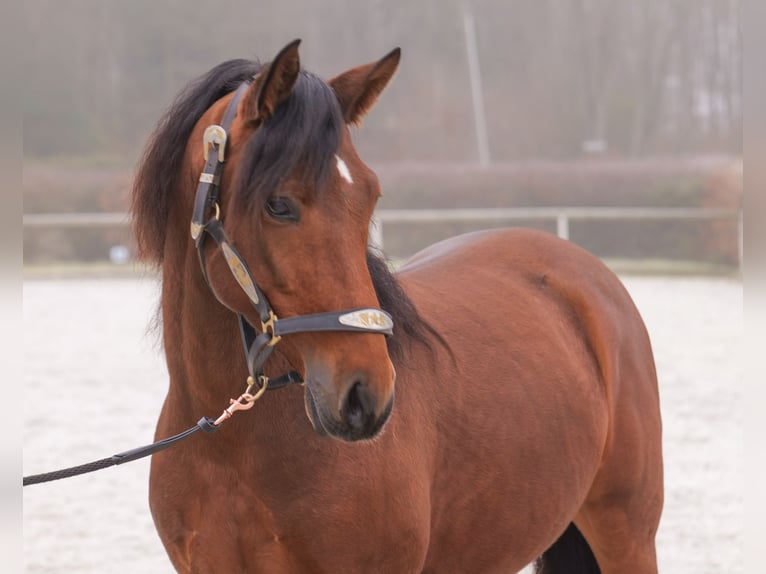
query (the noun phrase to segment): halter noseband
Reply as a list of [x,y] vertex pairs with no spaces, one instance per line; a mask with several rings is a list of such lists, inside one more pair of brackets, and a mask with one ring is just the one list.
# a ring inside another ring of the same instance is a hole
[[224,163],[228,129],[236,114],[238,102],[249,86],[248,82],[243,82],[236,91],[225,112],[221,125],[211,125],[205,130],[203,138],[205,166],[199,178],[191,224],[191,235],[195,242],[203,275],[214,296],[223,303],[210,282],[205,264],[204,243],[206,236],[212,237],[223,252],[227,264],[237,282],[246,294],[259,315],[261,323],[261,333],[257,332],[241,313],[237,313],[249,374],[248,383],[248,394],[253,389],[275,389],[293,383],[303,382],[299,374],[293,370],[277,378],[270,379],[262,373],[265,362],[282,336],[301,332],[342,331],[377,333],[389,336],[393,334],[393,320],[389,314],[378,308],[361,308],[312,314],[278,319],[264,294],[254,280],[245,262],[227,236],[220,219],[220,209],[218,204],[219,186]]

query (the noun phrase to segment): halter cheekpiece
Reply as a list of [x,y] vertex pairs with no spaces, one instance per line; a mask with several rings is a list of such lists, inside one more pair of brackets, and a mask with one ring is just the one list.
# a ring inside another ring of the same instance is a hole
[[247,265],[225,233],[220,217],[220,208],[218,202],[219,188],[226,152],[227,132],[236,114],[238,103],[250,84],[244,81],[237,89],[224,114],[221,125],[211,125],[205,131],[203,137],[203,151],[206,162],[199,179],[191,223],[191,236],[195,242],[203,275],[212,293],[221,302],[209,279],[205,263],[204,242],[207,236],[212,237],[223,252],[225,260],[235,279],[258,313],[261,321],[260,332],[255,329],[241,313],[237,313],[248,370],[248,394],[257,390],[275,389],[293,383],[304,382],[298,372],[292,371],[275,378],[269,378],[263,373],[263,368],[274,347],[283,336],[301,332],[334,331],[346,331],[383,334],[389,336],[393,334],[393,320],[389,314],[378,308],[359,308],[297,316],[280,319],[275,314],[266,297],[253,278]]

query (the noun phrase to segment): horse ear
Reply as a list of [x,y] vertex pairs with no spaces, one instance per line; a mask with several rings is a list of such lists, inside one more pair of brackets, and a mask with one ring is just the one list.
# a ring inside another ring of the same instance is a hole
[[396,48],[378,61],[351,69],[335,77],[328,82],[338,98],[345,122],[357,125],[373,105],[394,74],[398,66],[401,53],[400,48]]
[[300,70],[300,62],[298,49],[301,39],[296,39],[285,46],[270,63],[266,64],[244,96],[241,106],[242,116],[247,120],[261,123],[273,115],[278,106],[288,97],[298,77]]

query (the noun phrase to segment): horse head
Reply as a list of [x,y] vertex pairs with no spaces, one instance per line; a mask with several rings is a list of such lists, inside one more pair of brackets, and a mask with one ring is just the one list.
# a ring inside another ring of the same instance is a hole
[[[297,40],[284,47],[274,59],[261,67],[246,87],[217,101],[202,115],[191,135],[187,160],[196,173],[204,168],[205,161],[199,145],[208,126],[221,124],[227,109],[237,109],[228,129],[216,209],[230,243],[279,318],[286,318],[347,309],[377,309],[380,305],[367,265],[368,225],[381,191],[376,176],[358,155],[351,140],[348,124],[358,124],[395,73],[400,55],[398,48],[377,62],[356,67],[326,82],[300,68]],[[348,441],[374,437],[386,422],[393,405],[395,373],[383,335],[373,332],[331,332],[296,332],[280,342],[280,350],[304,380],[306,410],[316,430]],[[204,248],[203,269],[211,289],[220,302],[256,327],[263,321],[235,274],[231,274],[230,252],[209,242]],[[381,320],[373,311],[372,320]]]

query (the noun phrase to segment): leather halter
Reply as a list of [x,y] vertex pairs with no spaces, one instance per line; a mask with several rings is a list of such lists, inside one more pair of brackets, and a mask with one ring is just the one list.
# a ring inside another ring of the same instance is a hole
[[218,201],[220,180],[224,164],[228,130],[236,114],[238,103],[249,86],[249,82],[243,82],[237,89],[226,110],[220,125],[211,125],[205,130],[203,138],[205,166],[200,176],[195,198],[191,227],[191,235],[195,242],[203,275],[213,295],[223,304],[209,280],[205,261],[204,242],[208,235],[213,238],[223,252],[227,264],[237,282],[246,294],[261,319],[260,332],[256,331],[241,313],[237,313],[249,374],[247,393],[256,388],[275,389],[293,383],[303,383],[298,372],[292,371],[271,380],[263,374],[263,367],[267,359],[282,336],[303,332],[334,331],[346,331],[383,334],[389,336],[393,334],[393,320],[387,312],[376,308],[360,308],[290,317],[278,320],[265,295],[254,280],[245,262],[225,233],[220,217]]

